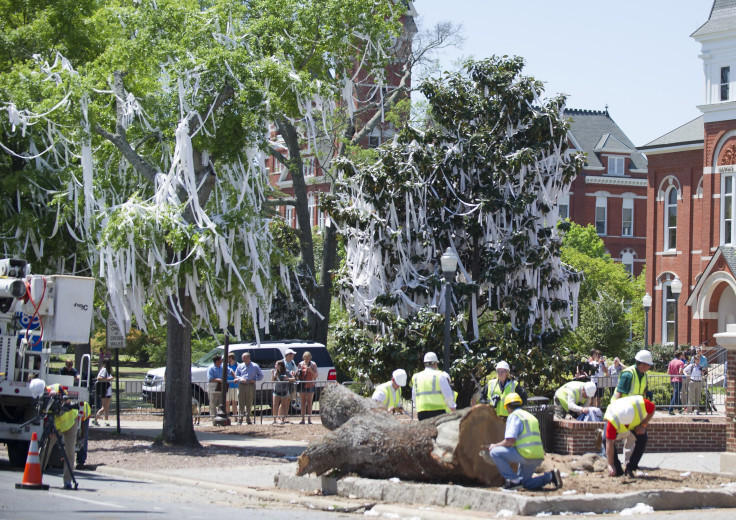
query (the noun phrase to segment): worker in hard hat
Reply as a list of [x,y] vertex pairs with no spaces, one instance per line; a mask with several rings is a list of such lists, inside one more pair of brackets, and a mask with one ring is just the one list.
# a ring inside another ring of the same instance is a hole
[[[72,489],[72,481],[73,475],[71,469],[71,465],[73,464],[78,428],[77,422],[79,413],[79,405],[72,405],[68,398],[66,390],[59,384],[52,384],[45,389],[51,399],[60,399],[63,404],[53,416],[54,426],[59,435],[61,435],[64,447],[64,451],[68,464],[64,464],[63,479],[65,489]],[[56,440],[56,433],[52,432],[49,436],[49,441],[46,443],[40,458],[41,470],[43,473],[47,465]]]
[[645,396],[647,389],[647,377],[646,373],[651,369],[654,363],[650,350],[640,350],[635,357],[636,363],[622,371],[619,377],[619,381],[611,401],[627,396],[634,395],[638,395]]
[[[505,480],[502,488],[507,489],[515,489],[521,487],[531,490],[539,488],[552,482],[558,490],[562,485],[562,479],[559,470],[555,469],[536,477],[532,476],[537,467],[544,461],[545,453],[543,448],[538,420],[530,413],[522,409],[522,397],[516,393],[510,393],[504,397],[504,406],[508,414],[504,435],[504,439],[500,442],[489,445],[488,450],[482,450],[479,455],[487,462],[489,456],[499,473]],[[512,470],[511,464],[518,464],[517,471]]]
[[452,411],[456,410],[456,405],[448,374],[439,370],[437,355],[433,352],[427,352],[424,357],[425,369],[421,372],[414,374],[412,380],[412,399],[418,412],[418,420],[423,420],[446,413],[446,407]]
[[86,461],[88,450],[89,426],[89,422],[91,414],[91,405],[87,402],[79,402],[78,419],[79,437],[77,442],[76,465],[76,469],[83,469]]
[[516,393],[521,396],[522,402],[525,405],[527,401],[527,396],[526,392],[521,385],[511,377],[509,364],[505,361],[501,361],[495,366],[497,376],[484,386],[481,392],[481,402],[490,403],[496,412],[496,415],[504,419],[509,415],[504,405],[505,398],[512,393]]
[[592,381],[585,382],[577,381],[571,381],[560,387],[554,394],[555,414],[558,418],[565,419],[568,413],[575,419],[582,414],[588,414],[592,397],[596,395],[596,383]]
[[[654,414],[655,406],[652,402],[639,395],[633,395],[620,398],[609,405],[604,416],[605,426],[604,432],[605,448],[605,454],[608,464],[608,471],[610,476],[616,476],[627,475],[633,478],[645,450],[648,438],[647,433],[647,427]],[[625,470],[621,464],[615,450],[615,440],[633,438],[635,442],[633,450],[629,453],[624,448]]]
[[372,396],[372,399],[382,404],[389,412],[396,413],[402,413],[403,411],[401,392],[401,388],[405,386],[407,382],[407,375],[405,370],[401,369],[397,369],[392,373],[392,377],[390,381],[381,384],[377,386]]

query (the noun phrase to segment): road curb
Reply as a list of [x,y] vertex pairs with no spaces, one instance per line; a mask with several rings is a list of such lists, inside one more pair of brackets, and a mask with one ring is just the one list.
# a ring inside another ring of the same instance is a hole
[[736,508],[736,486],[720,489],[706,489],[650,490],[620,494],[602,494],[551,496],[526,496],[522,493],[442,484],[419,484],[407,482],[396,482],[355,477],[334,478],[326,477],[300,477],[279,472],[275,478],[276,488],[307,492],[318,491],[325,495],[334,494],[347,498],[427,506],[444,506],[467,510],[490,511],[507,511],[519,515],[535,515],[539,513],[610,513],[633,507],[640,503],[647,504],[655,510],[681,510],[705,507],[714,508]]

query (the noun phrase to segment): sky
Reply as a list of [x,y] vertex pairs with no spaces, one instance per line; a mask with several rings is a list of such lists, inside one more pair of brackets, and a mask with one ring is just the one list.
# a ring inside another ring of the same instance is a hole
[[462,48],[445,50],[438,57],[444,69],[454,69],[461,58],[481,59],[493,55],[519,55],[527,61],[524,73],[544,82],[546,97],[565,92],[568,96],[567,107],[576,109],[605,110],[606,104],[612,118],[636,146],[642,146],[701,115],[697,107],[704,100],[704,78],[699,43],[689,36],[707,20],[714,0],[621,0],[615,1],[581,0],[413,0],[420,17],[417,21],[420,27],[430,28],[441,20],[462,24],[465,40]]

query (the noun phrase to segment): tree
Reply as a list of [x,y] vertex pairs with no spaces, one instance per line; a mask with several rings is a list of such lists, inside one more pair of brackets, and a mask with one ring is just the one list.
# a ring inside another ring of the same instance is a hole
[[641,303],[644,292],[644,273],[633,279],[620,263],[614,262],[606,252],[604,244],[592,225],[584,226],[572,223],[563,240],[562,260],[584,274],[580,289],[579,300],[580,312],[579,327],[565,339],[565,344],[581,355],[587,355],[590,348],[597,348],[609,356],[623,356],[631,336],[634,323],[640,324],[642,317]]
[[[324,59],[323,42],[310,32],[315,18],[330,17],[334,25],[324,35],[333,47],[351,48],[364,42],[370,28],[386,18],[385,2],[253,0],[241,4],[225,0],[99,1],[95,2],[23,2],[29,8],[18,17],[12,7],[2,13],[14,31],[2,41],[7,48],[21,41],[18,51],[4,56],[0,80],[5,118],[0,122],[7,163],[16,177],[4,186],[4,200],[21,202],[11,205],[21,226],[6,231],[5,252],[25,255],[32,246],[43,265],[65,266],[68,272],[95,274],[106,284],[99,287],[109,304],[110,314],[126,331],[133,322],[144,331],[149,321],[167,324],[167,391],[163,438],[172,443],[196,443],[189,404],[192,326],[223,331],[232,325],[238,332],[241,316],[250,316],[255,331],[268,327],[268,315],[276,290],[288,287],[293,259],[276,245],[271,229],[270,190],[263,151],[268,149],[267,126],[277,112],[285,119],[312,120],[312,106],[336,95],[319,75],[312,76],[310,63]],[[300,63],[291,48],[312,49]],[[44,250],[45,243],[61,243],[59,251]],[[275,97],[274,91],[295,104],[291,107]],[[64,39],[65,26],[73,27],[73,37]],[[22,192],[20,182],[33,187]],[[23,204],[26,193],[33,205]]]
[[[340,275],[341,294],[354,320],[370,326],[389,315],[406,317],[418,314],[422,308],[437,311],[445,296],[439,257],[448,247],[459,256],[459,271],[450,295],[455,309],[463,310],[467,329],[456,333],[451,371],[465,394],[473,390],[462,382],[489,356],[495,358],[500,346],[509,343],[527,356],[518,356],[525,372],[554,366],[551,346],[569,326],[576,324],[573,310],[579,283],[578,275],[560,262],[561,239],[557,230],[557,203],[582,165],[582,156],[570,154],[567,138],[568,125],[563,115],[564,95],[542,101],[542,83],[522,75],[522,58],[494,58],[467,64],[463,73],[447,74],[439,79],[426,82],[419,88],[428,100],[431,124],[427,129],[406,128],[395,143],[380,150],[380,159],[375,165],[358,165],[346,160],[340,163],[344,178],[340,183],[340,194],[330,199],[330,211],[347,238],[347,258]],[[482,338],[481,331],[493,331],[493,337]],[[416,357],[407,362],[418,365]]]
[[[285,142],[286,154],[276,142],[269,149],[270,154],[288,170],[292,181],[302,263],[309,296],[314,308],[308,315],[310,338],[326,344],[332,300],[332,273],[337,267],[337,228],[326,226],[322,239],[321,266],[315,263],[315,243],[312,236],[307,187],[303,169],[303,154],[313,154],[329,182],[334,182],[333,164],[336,157],[348,155],[364,142],[377,126],[396,123],[389,114],[398,105],[407,103],[411,88],[412,75],[420,65],[425,65],[434,51],[460,42],[459,28],[449,23],[442,23],[428,30],[417,32],[413,20],[405,18],[405,3],[392,0],[373,2],[352,2],[347,10],[345,0],[314,0],[290,8],[312,13],[307,17],[283,17],[277,8],[272,19],[264,20],[258,40],[263,42],[263,53],[284,53],[301,80],[312,84],[322,98],[312,109],[314,118],[321,118],[321,125],[302,117],[303,102],[298,91],[284,90],[280,84],[271,83],[270,103],[272,122]],[[282,33],[293,35],[288,48],[269,35]]]

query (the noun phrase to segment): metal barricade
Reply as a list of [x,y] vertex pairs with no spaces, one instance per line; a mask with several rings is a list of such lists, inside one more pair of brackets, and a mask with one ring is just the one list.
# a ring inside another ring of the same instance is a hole
[[527,405],[522,408],[532,414],[538,420],[540,431],[540,435],[545,452],[553,452],[553,432],[554,410],[554,405],[550,404],[547,397],[540,396],[538,397],[532,397],[528,398]]

